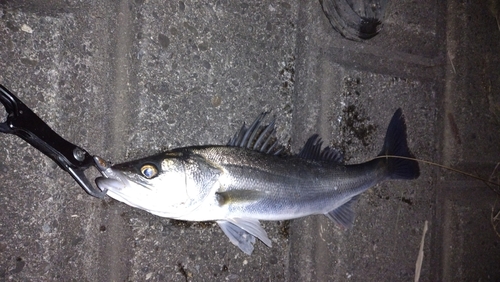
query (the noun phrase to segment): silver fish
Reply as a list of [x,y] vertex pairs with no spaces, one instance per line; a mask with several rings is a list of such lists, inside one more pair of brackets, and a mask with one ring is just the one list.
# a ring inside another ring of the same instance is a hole
[[[319,135],[312,135],[298,155],[284,155],[274,138],[274,121],[265,126],[261,124],[265,114],[261,114],[248,129],[244,125],[226,146],[196,146],[179,148],[141,159],[111,166],[97,156],[96,160],[104,176],[96,179],[96,184],[112,198],[162,217],[191,221],[216,221],[231,242],[247,254],[252,254],[256,237],[271,248],[271,241],[258,220],[287,220],[315,214],[323,214],[339,225],[347,228],[353,225],[355,215],[353,209],[356,200],[361,193],[380,182],[390,179],[415,179],[420,175],[417,161],[394,158],[377,158],[361,164],[343,165],[341,153],[329,147],[323,148]],[[382,151],[379,156],[390,155],[413,157],[407,145],[405,121],[400,108],[395,113],[388,127]]]

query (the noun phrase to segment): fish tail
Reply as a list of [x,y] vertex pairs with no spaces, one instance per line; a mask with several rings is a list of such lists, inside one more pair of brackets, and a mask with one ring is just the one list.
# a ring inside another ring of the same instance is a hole
[[[400,107],[394,114],[391,120],[387,130],[382,150],[378,156],[383,156],[387,155],[392,156],[399,156],[409,158],[414,158],[414,155],[410,151],[407,144],[406,123]],[[418,162],[414,160],[405,159],[393,157],[383,159],[387,162],[388,173],[388,177],[392,179],[415,179],[419,177],[420,173]]]

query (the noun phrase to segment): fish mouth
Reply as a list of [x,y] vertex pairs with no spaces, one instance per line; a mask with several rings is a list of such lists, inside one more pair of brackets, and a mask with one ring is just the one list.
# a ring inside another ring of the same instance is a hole
[[106,170],[102,171],[103,177],[99,177],[94,180],[98,188],[106,192],[109,197],[127,204],[133,207],[142,208],[142,206],[137,202],[137,198],[133,196],[135,196],[135,189],[130,189],[131,185],[125,175],[124,175],[119,171],[114,170],[109,167]]
[[139,200],[143,197],[141,190],[137,190],[138,187],[149,189],[141,183],[132,180],[119,169],[115,169],[106,161],[99,157],[95,156],[94,160],[99,171],[101,172],[102,176],[95,179],[95,182],[98,188],[106,192],[108,196],[131,206],[144,209]]
[[130,187],[126,185],[126,183],[119,178],[97,177],[95,182],[99,189],[106,191],[107,195],[112,198],[136,208],[144,208],[140,204],[136,202],[136,198],[133,195],[134,189],[126,189]]
[[114,191],[121,190],[125,188],[125,184],[121,181],[118,179],[109,178],[103,177],[98,177],[95,181],[95,182],[99,189],[103,191]]
[[126,186],[124,177],[118,172],[112,169],[110,164],[106,161],[98,156],[94,156],[94,161],[98,169],[103,176],[96,178],[95,182],[98,188],[104,192],[115,191],[123,190]]
[[144,179],[135,172],[131,171],[127,164],[119,164],[111,166],[111,164],[98,157],[94,157],[95,165],[102,175],[94,180],[98,188],[106,192],[109,197],[133,207],[138,208],[163,217],[169,217],[173,218],[178,217],[177,207],[181,207],[181,212],[187,212],[185,202],[190,200],[186,194],[181,201],[177,201],[176,197],[170,198],[164,194],[169,189],[158,189],[158,183],[152,182],[148,179]]

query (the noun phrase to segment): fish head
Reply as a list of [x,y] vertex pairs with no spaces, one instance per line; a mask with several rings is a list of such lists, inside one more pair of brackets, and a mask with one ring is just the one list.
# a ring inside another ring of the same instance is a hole
[[96,179],[97,186],[103,191],[107,191],[107,195],[117,200],[134,207],[139,208],[160,216],[172,218],[177,218],[195,208],[200,200],[200,192],[197,185],[193,181],[193,179],[186,170],[186,161],[181,154],[173,152],[168,152],[153,156],[111,166],[99,157],[95,157],[95,161],[103,176]]

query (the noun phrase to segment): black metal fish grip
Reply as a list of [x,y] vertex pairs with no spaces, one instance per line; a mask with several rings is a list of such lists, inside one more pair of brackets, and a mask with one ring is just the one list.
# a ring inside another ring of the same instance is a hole
[[16,135],[24,140],[36,148],[56,162],[62,169],[69,173],[84,190],[90,195],[99,198],[103,198],[107,192],[94,187],[84,173],[85,170],[92,166],[97,167],[92,156],[85,150],[69,142],[56,133],[29,108],[18,98],[2,85],[0,85],[0,100],[5,107],[8,115],[6,121],[0,124],[0,132]]

